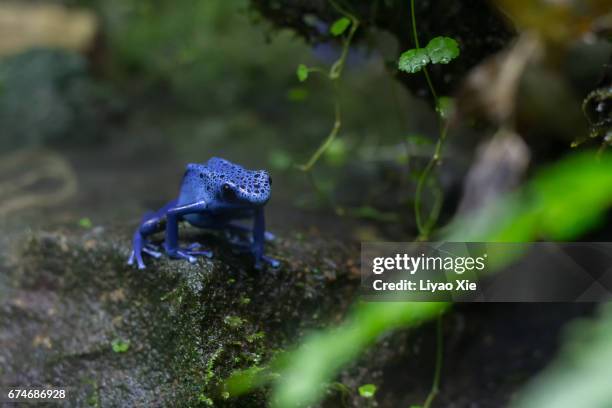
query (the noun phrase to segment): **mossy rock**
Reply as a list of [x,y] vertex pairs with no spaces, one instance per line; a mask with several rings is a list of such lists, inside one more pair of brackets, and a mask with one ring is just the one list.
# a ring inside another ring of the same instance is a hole
[[216,254],[212,260],[201,259],[195,264],[164,258],[157,260],[149,258],[147,270],[137,270],[126,265],[131,233],[126,228],[69,228],[31,232],[11,238],[11,243],[6,245],[0,282],[0,379],[2,384],[23,385],[50,385],[67,387],[70,406],[264,406],[267,397],[265,391],[234,399],[223,390],[222,381],[236,370],[263,364],[278,351],[294,343],[308,330],[337,322],[344,314],[357,287],[358,273],[349,260],[357,249],[319,239],[285,239],[270,245],[270,253],[284,261],[279,269],[260,271],[253,270],[250,258],[233,252],[221,237],[215,235],[189,236],[213,247]]

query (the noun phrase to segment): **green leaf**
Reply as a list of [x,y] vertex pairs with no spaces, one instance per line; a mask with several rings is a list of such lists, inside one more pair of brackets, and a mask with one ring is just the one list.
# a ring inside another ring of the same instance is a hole
[[125,340],[120,339],[116,339],[111,342],[112,350],[116,353],[123,353],[128,351],[130,344],[130,342]]
[[398,69],[405,72],[411,73],[415,73],[419,71],[429,63],[430,59],[425,49],[421,48],[416,49],[411,49],[401,54],[398,65]]
[[365,398],[372,398],[375,394],[377,390],[377,389],[376,385],[372,384],[365,384],[361,386],[358,389],[360,396],[361,396]]
[[450,97],[443,96],[438,98],[437,103],[436,110],[442,119],[449,119],[450,116],[454,107],[454,99]]
[[458,44],[453,38],[440,36],[432,39],[425,48],[431,62],[435,64],[446,64],[460,55]]
[[83,218],[81,218],[78,223],[80,227],[88,229],[92,228],[93,225],[91,220],[89,218],[85,217]]
[[339,36],[343,34],[349,26],[350,26],[351,22],[347,17],[342,17],[338,19],[331,25],[330,29],[330,33],[334,36]]
[[303,64],[299,64],[297,68],[296,74],[300,82],[303,82],[307,80],[309,75],[309,70],[307,66]]

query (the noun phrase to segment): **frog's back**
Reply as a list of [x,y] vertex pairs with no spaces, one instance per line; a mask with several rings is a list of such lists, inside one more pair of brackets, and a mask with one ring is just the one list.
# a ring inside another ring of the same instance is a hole
[[208,169],[214,172],[217,172],[226,176],[238,175],[242,174],[247,172],[247,170],[241,166],[233,163],[225,159],[217,157],[212,157],[204,164]]

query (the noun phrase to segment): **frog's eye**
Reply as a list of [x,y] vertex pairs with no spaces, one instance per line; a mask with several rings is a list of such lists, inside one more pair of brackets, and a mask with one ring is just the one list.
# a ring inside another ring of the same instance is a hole
[[271,176],[268,176],[268,183],[271,187],[272,183],[272,179]]
[[224,183],[221,188],[223,196],[225,199],[230,200],[234,199],[236,196],[236,194],[231,185],[227,183]]

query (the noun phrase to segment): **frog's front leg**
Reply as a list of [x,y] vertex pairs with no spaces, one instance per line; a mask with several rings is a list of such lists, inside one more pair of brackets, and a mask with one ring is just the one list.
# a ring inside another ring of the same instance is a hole
[[212,251],[203,250],[199,250],[199,244],[194,244],[184,248],[178,247],[178,223],[184,215],[202,212],[206,210],[207,206],[206,201],[200,201],[195,203],[169,208],[166,214],[167,221],[166,230],[166,234],[164,246],[168,256],[178,259],[185,259],[192,263],[196,262],[196,256],[201,256],[212,257]]
[[147,237],[163,230],[165,226],[165,216],[167,209],[175,206],[176,201],[171,201],[159,210],[156,212],[149,212],[144,215],[137,229],[133,235],[132,248],[128,261],[128,265],[133,265],[135,261],[139,269],[145,269],[145,264],[143,260],[143,253],[145,253],[156,258],[160,258],[161,254],[155,246],[147,240]]
[[267,263],[275,268],[281,265],[279,261],[264,255],[265,237],[265,220],[264,211],[262,207],[255,209],[253,229],[253,240],[251,250],[255,259],[255,269],[261,269],[262,265],[262,261]]

